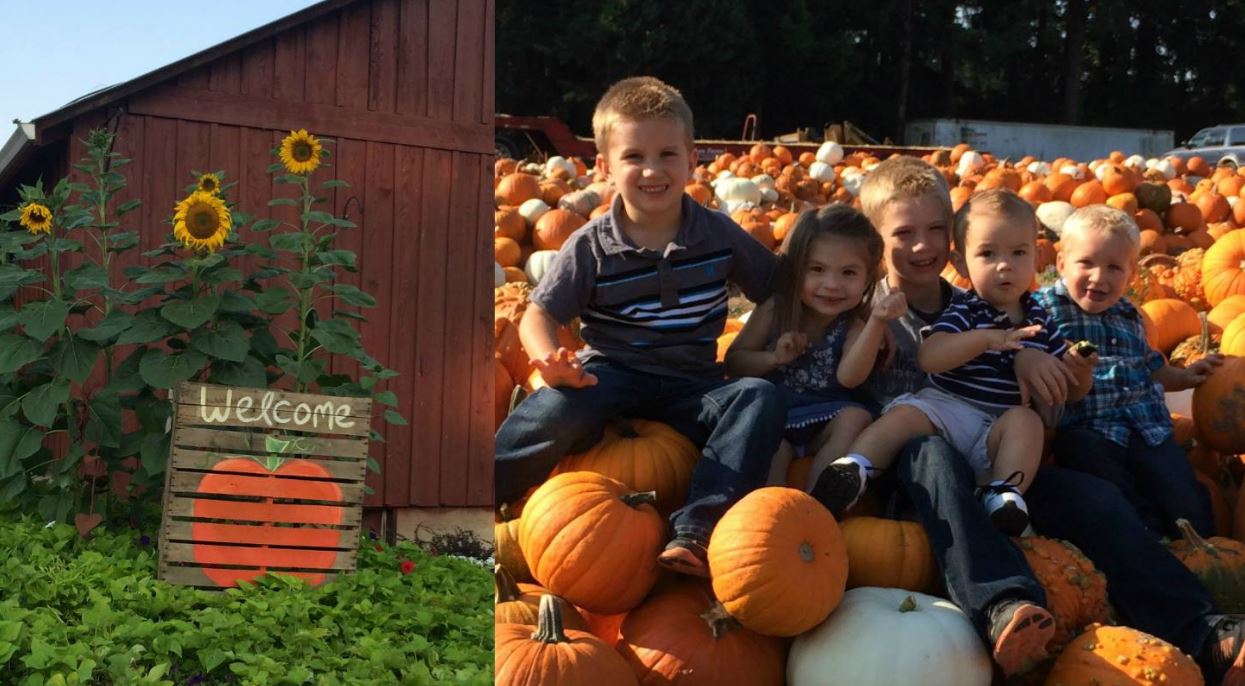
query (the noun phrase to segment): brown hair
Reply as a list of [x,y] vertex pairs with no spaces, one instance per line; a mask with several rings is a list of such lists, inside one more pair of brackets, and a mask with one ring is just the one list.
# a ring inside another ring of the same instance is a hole
[[659,118],[672,118],[683,126],[689,149],[692,145],[694,127],[692,112],[679,90],[656,78],[647,76],[624,78],[611,86],[597,103],[592,120],[595,143],[599,153],[605,154],[608,141],[608,135],[619,121],[640,121]]
[[973,194],[961,207],[955,215],[954,232],[954,248],[967,258],[965,241],[969,225],[970,214],[975,211],[1001,215],[1018,222],[1028,223],[1032,226],[1035,240],[1038,235],[1038,220],[1031,204],[1008,189],[996,188]]
[[847,205],[835,203],[816,210],[808,210],[802,213],[784,240],[780,250],[774,290],[775,310],[775,333],[799,330],[804,307],[800,298],[801,285],[813,242],[824,237],[838,237],[852,240],[865,252],[866,286],[861,302],[852,313],[862,319],[871,306],[872,297],[879,275],[883,246],[883,240],[870,221],[861,213]]
[[881,214],[888,205],[896,201],[913,200],[926,196],[934,197],[944,207],[946,219],[950,223],[953,213],[947,179],[933,166],[916,157],[902,155],[881,162],[867,174],[862,184],[859,196],[863,212],[875,226],[881,219]]

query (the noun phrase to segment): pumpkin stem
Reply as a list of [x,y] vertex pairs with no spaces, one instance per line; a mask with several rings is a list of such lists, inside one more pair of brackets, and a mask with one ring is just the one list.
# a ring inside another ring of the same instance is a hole
[[708,610],[700,614],[700,617],[705,620],[714,639],[718,639],[728,633],[741,627],[741,625],[734,617],[729,614],[725,608],[720,602],[715,600],[712,607]]
[[612,427],[621,438],[632,439],[639,438],[640,434],[635,430],[633,421],[629,419],[621,417],[615,417],[610,423]]
[[1211,339],[1208,320],[1206,312],[1199,312],[1198,315],[1201,326],[1201,334],[1199,340],[1198,351],[1201,355],[1205,355],[1209,353]]
[[914,596],[910,594],[903,601],[898,608],[899,612],[908,612],[915,611],[919,608],[915,600]]
[[1181,518],[1176,521],[1177,526],[1181,531],[1184,538],[1193,546],[1212,554],[1217,553],[1217,548],[1198,533],[1187,519]]
[[550,644],[567,643],[571,640],[565,635],[561,610],[562,600],[556,596],[549,594],[541,596],[538,611],[538,623],[536,631],[530,636],[534,640]]
[[647,491],[645,492],[637,492],[628,494],[621,497],[622,502],[632,508],[637,508],[644,503],[655,505],[656,501],[656,491]]
[[511,573],[501,565],[497,564],[494,571],[495,591],[495,604],[518,600],[521,596],[521,592],[517,585],[517,583]]

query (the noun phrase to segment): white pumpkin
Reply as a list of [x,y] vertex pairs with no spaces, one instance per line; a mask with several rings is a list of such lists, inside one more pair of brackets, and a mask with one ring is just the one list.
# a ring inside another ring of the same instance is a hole
[[546,176],[551,175],[556,169],[563,169],[570,178],[574,178],[577,174],[577,170],[574,164],[562,156],[553,156],[546,161],[544,168],[544,172]]
[[531,198],[520,205],[518,210],[521,216],[523,216],[528,226],[532,227],[550,208],[544,201],[539,198]]
[[1144,166],[1146,161],[1144,157],[1137,154],[1135,154],[1125,159],[1124,165],[1137,170],[1142,169]]
[[836,174],[832,165],[818,161],[814,161],[809,168],[809,176],[819,182],[834,182],[836,179]]
[[1037,217],[1042,225],[1057,235],[1061,234],[1063,224],[1076,209],[1070,203],[1063,201],[1048,201],[1040,204],[1036,210]]
[[1101,164],[1095,167],[1091,167],[1091,170],[1097,180],[1101,182],[1105,176],[1105,174],[1109,166],[1105,164]]
[[965,614],[950,601],[919,593],[893,588],[860,587],[846,591],[841,603],[824,623],[796,639],[790,651],[787,668],[788,686],[893,686],[899,684],[919,684],[923,686],[990,686],[992,678],[992,663],[984,645]]
[[839,163],[844,158],[844,152],[843,148],[839,143],[832,141],[825,141],[818,149],[815,155],[815,159],[819,162],[832,166]]
[[985,166],[985,162],[984,158],[980,153],[971,150],[964,153],[960,158],[956,173],[962,178],[969,175]]
[[776,203],[779,198],[779,192],[773,188],[766,188],[762,190],[762,199],[764,203]]
[[1060,169],[1059,171],[1077,180],[1085,180],[1085,171],[1075,164],[1067,164]]
[[1049,163],[1042,161],[1033,161],[1026,168],[1031,174],[1045,176],[1051,174],[1051,168]]
[[775,186],[775,179],[771,176],[767,174],[759,174],[751,178],[751,181],[759,188],[763,191],[767,189],[773,189]]
[[584,190],[571,192],[561,196],[558,202],[558,207],[564,209],[574,212],[583,217],[587,217],[595,208],[601,204],[601,198],[595,191],[586,189]]
[[499,287],[505,284],[506,280],[506,276],[503,267],[495,261],[495,288]]
[[720,178],[715,186],[715,196],[724,203],[747,203],[758,204],[762,201],[761,188],[750,179],[740,178]]
[[841,185],[854,196],[858,196],[860,192],[861,186],[865,177],[864,173],[853,167],[844,170],[841,180]]
[[553,262],[557,255],[558,251],[552,250],[539,250],[532,253],[529,257],[524,267],[525,274],[527,275],[529,283],[535,285],[539,283]]
[[1166,179],[1170,180],[1175,178],[1177,174],[1177,170],[1173,163],[1168,159],[1164,159],[1157,162],[1154,167],[1156,169],[1163,173]]

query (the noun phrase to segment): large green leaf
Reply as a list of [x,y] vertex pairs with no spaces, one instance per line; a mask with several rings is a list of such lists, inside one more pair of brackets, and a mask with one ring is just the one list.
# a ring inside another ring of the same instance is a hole
[[349,284],[338,283],[330,287],[330,290],[338,296],[344,303],[355,306],[364,307],[375,307],[377,303],[374,297],[354,286]]
[[114,373],[110,382],[104,391],[114,393],[123,393],[145,389],[146,385],[140,373],[141,360],[149,349],[145,346],[141,346],[136,349],[121,362]]
[[342,266],[352,270],[356,268],[357,257],[354,252],[347,250],[326,250],[318,253],[315,257],[320,264],[325,265]]
[[135,315],[131,327],[121,334],[117,341],[117,345],[123,345],[135,343],[150,343],[162,339],[176,331],[175,327],[169,322],[161,317],[159,312],[155,310],[144,310]]
[[116,310],[109,313],[106,317],[93,327],[79,331],[78,336],[89,341],[102,342],[125,331],[130,327],[134,320],[133,316],[126,312],[120,310]]
[[103,391],[96,393],[87,404],[87,414],[86,435],[87,439],[106,447],[116,448],[121,446],[122,430],[122,410],[120,398],[114,393]]
[[27,364],[41,358],[41,348],[38,343],[25,336],[14,334],[0,335],[0,374],[15,372]]
[[311,332],[312,337],[326,350],[332,353],[346,354],[354,351],[358,344],[358,333],[348,325],[341,321],[329,319],[318,322]]
[[301,363],[285,355],[277,355],[278,365],[284,372],[294,377],[300,383],[310,383],[319,378],[324,372],[324,364],[323,360],[312,359],[306,360]]
[[211,271],[203,276],[203,282],[208,284],[217,285],[228,282],[238,282],[243,279],[243,275],[241,271],[232,267],[222,267]]
[[305,247],[312,238],[300,232],[293,232],[291,233],[281,233],[270,236],[269,242],[272,248],[280,251],[298,253],[302,253]]
[[70,390],[70,384],[68,380],[63,378],[59,378],[31,389],[22,401],[22,410],[29,421],[37,426],[51,427],[56,419],[58,411],[69,398]]
[[18,287],[42,281],[44,278],[39,272],[24,269],[20,266],[9,264],[0,264],[0,287]]
[[108,275],[101,265],[89,262],[68,271],[64,275],[65,283],[72,289],[76,291],[105,288],[108,284]]
[[143,440],[140,451],[141,463],[148,474],[154,475],[163,473],[166,467],[170,445],[170,435],[163,433],[147,434]]
[[207,357],[197,351],[189,350],[172,354],[167,354],[161,350],[151,349],[144,355],[140,364],[141,378],[154,388],[169,388],[194,376],[207,362]]
[[89,377],[101,350],[100,345],[77,336],[70,336],[59,341],[51,353],[53,365],[58,374],[62,375],[75,382],[82,383]]
[[63,327],[70,310],[70,304],[56,299],[50,299],[29,303],[24,307],[18,316],[18,320],[28,335],[40,341],[44,341],[50,336]]
[[23,425],[10,418],[0,419],[0,475],[11,475],[21,470],[20,461],[37,452],[42,444],[43,431],[35,427]]
[[0,303],[0,332],[6,331],[14,328],[18,322],[18,313],[10,303]]
[[[146,284],[162,284],[188,277],[186,270],[178,266],[166,265],[146,270],[135,279],[135,283]],[[143,267],[136,267],[135,270],[143,270]]]
[[186,329],[194,329],[209,321],[216,312],[219,306],[219,297],[210,295],[201,295],[191,300],[181,300],[168,303],[160,309],[160,313],[165,319]]
[[210,382],[224,385],[258,388],[266,387],[268,383],[265,365],[253,355],[247,355],[243,362],[230,362],[222,360],[213,361],[211,367]]
[[223,312],[250,312],[257,307],[256,301],[246,294],[232,290],[225,290],[220,295],[221,299],[220,301],[219,310]]
[[292,293],[288,289],[281,287],[275,287],[264,291],[256,297],[256,303],[260,310],[269,314],[282,314],[294,304]]
[[189,344],[191,348],[212,357],[233,362],[241,362],[245,360],[250,348],[249,342],[243,327],[236,322],[227,320],[218,322],[214,329],[202,328],[195,330],[191,335]]

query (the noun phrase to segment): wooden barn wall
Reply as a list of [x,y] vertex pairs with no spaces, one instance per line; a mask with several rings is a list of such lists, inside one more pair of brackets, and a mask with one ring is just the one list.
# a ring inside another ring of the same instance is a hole
[[[294,221],[292,208],[267,208],[270,198],[293,195],[292,187],[276,185],[265,170],[280,139],[295,127],[333,139],[330,173],[318,172],[314,179],[340,178],[350,186],[326,192],[336,214],[346,213],[360,228],[343,231],[338,244],[359,254],[359,271],[342,278],[377,297],[360,328],[367,351],[400,374],[381,387],[395,391],[408,426],[373,425],[387,440],[371,445],[382,472],[369,474],[369,506],[483,506],[492,505],[492,252],[488,241],[491,204],[493,93],[493,0],[373,0],[348,6],[130,97],[124,114],[115,119],[118,152],[134,160],[126,170],[129,186],[119,199],[142,198],[143,208],[126,217],[125,226],[142,231],[141,247],[115,266],[117,272],[166,239],[173,206],[193,180],[189,170],[223,170],[236,187],[228,195],[243,212]],[[90,128],[108,123],[101,111],[75,120],[69,155],[75,161],[85,153],[79,140]],[[352,360],[334,359],[333,371],[357,370]],[[264,242],[267,237],[243,229],[240,239]]]

